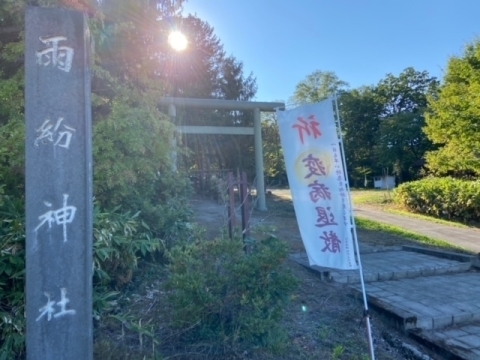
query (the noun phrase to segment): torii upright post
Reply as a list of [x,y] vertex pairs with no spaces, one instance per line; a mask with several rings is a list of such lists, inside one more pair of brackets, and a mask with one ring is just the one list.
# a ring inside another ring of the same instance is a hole
[[258,210],[263,211],[267,210],[266,204],[265,193],[264,166],[263,159],[263,151],[261,131],[261,117],[259,108],[255,108],[253,112],[254,116],[254,140],[256,172],[256,184],[258,204]]

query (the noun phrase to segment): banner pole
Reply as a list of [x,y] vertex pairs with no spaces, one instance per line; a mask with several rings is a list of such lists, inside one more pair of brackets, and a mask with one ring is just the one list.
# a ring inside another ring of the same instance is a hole
[[340,150],[342,158],[342,164],[344,172],[346,188],[348,196],[348,200],[350,205],[350,217],[354,240],[355,247],[357,254],[360,279],[361,283],[364,306],[364,316],[366,320],[366,325],[368,337],[370,356],[371,360],[375,360],[375,356],[374,351],[369,312],[365,286],[361,261],[357,234],[356,229],[355,220],[353,212],[353,206],[351,198],[347,169],[344,149],[343,142],[341,125],[339,109],[338,104],[337,95],[335,92],[334,100],[338,133],[338,137],[340,146]]

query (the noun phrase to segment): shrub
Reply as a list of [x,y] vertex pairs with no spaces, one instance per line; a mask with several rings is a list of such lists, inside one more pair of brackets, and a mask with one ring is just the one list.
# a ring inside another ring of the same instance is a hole
[[11,197],[3,196],[3,206],[0,207],[0,251],[0,359],[9,359],[15,355],[20,356],[24,355],[25,328],[26,324],[24,315],[25,305],[24,291],[25,281],[25,223],[23,202],[18,200],[14,201]]
[[[102,212],[96,207],[94,215],[94,238],[93,251],[94,273],[94,284],[93,293],[94,315],[98,319],[115,304],[118,293],[113,291],[129,282],[137,266],[137,258],[152,255],[163,248],[160,240],[154,237],[146,224],[141,221],[137,214],[121,213],[116,211],[108,212]],[[14,200],[8,196],[3,196],[0,209],[0,276],[0,359],[13,358],[24,355],[25,329],[26,324],[24,315],[25,307],[25,219],[24,204],[22,200]]]
[[173,309],[171,326],[179,331],[178,341],[187,346],[196,347],[196,352],[206,343],[204,350],[216,353],[235,349],[243,344],[251,348],[252,344],[273,348],[279,345],[283,340],[279,326],[284,307],[296,285],[296,279],[282,265],[287,255],[287,245],[273,236],[265,240],[255,242],[249,255],[243,251],[244,245],[241,240],[224,238],[173,248],[169,255],[170,263],[168,268],[170,273],[166,286]]
[[96,207],[94,215],[94,229],[93,233],[94,237],[93,247],[94,263],[94,285],[107,285],[118,288],[130,282],[134,271],[138,265],[138,257],[150,255],[162,249],[163,247],[160,240],[152,236],[149,227],[139,217],[139,213],[132,215],[128,212],[124,213],[120,213],[115,210],[111,212],[102,212]]
[[427,178],[422,180],[401,184],[394,192],[394,202],[412,211],[440,218],[451,220],[458,220],[464,222],[477,221],[480,217],[480,181],[469,181],[450,178]]

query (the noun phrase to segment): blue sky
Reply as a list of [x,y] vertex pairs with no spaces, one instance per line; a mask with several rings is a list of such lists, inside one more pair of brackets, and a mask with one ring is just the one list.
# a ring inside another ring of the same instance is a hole
[[273,0],[189,0],[184,6],[184,14],[193,13],[211,25],[222,42],[228,55],[232,55],[243,62],[246,75],[252,71],[257,80],[258,89],[256,101],[288,100],[293,93],[297,83],[316,70],[334,71],[340,79],[348,82],[352,88],[375,84],[388,73],[397,75],[405,68],[411,66],[420,71],[426,70],[432,75],[441,79],[449,57],[462,54],[465,44],[478,38],[480,34],[480,0]]

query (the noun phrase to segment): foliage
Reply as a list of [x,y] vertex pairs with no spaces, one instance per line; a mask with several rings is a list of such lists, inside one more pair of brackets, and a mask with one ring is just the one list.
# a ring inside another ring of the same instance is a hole
[[102,286],[115,284],[115,287],[120,287],[131,281],[134,271],[138,265],[138,256],[144,256],[151,255],[163,249],[160,239],[154,238],[147,224],[142,221],[139,217],[139,213],[132,215],[128,213],[110,212],[101,212],[98,206],[95,210],[94,237],[94,245],[93,249],[94,259],[94,283]]
[[127,198],[138,197],[142,194],[147,195],[151,194],[151,189],[159,170],[167,168],[169,155],[169,140],[173,135],[173,129],[164,116],[154,109],[149,108],[147,104],[133,108],[120,99],[114,101],[111,112],[107,119],[99,120],[94,128],[93,147],[93,154],[95,161],[95,194],[102,204],[109,206],[115,206],[128,200]]
[[363,183],[365,177],[372,175],[380,171],[375,154],[373,150],[377,143],[380,124],[380,116],[382,109],[382,105],[378,98],[373,87],[363,87],[342,93],[339,100],[339,106],[346,160],[347,167],[351,184],[356,188],[359,183]]
[[425,71],[421,72],[411,68],[407,68],[397,76],[389,74],[375,86],[363,87],[349,91],[342,92],[340,96],[340,111],[347,166],[349,170],[349,177],[355,187],[359,186],[365,178],[388,172],[396,176],[399,182],[407,181],[418,177],[423,164],[424,152],[433,148],[431,143],[422,131],[425,123],[424,115],[427,104],[427,96],[435,96],[439,82]]
[[349,85],[346,81],[340,80],[334,72],[330,71],[323,71],[317,70],[306,77],[304,80],[297,84],[293,95],[290,102],[297,104],[315,103],[324,100],[333,95],[337,92],[341,92],[347,89]]
[[26,324],[24,315],[25,307],[24,291],[25,283],[25,223],[23,202],[13,197],[3,196],[3,206],[0,206],[0,325],[0,359],[6,359],[11,358],[13,353],[19,356],[24,355],[25,327]]
[[400,182],[416,178],[416,171],[413,165],[419,165],[426,151],[432,149],[432,145],[425,135],[422,130],[425,123],[424,114],[427,103],[427,96],[437,94],[438,82],[434,77],[430,77],[427,71],[420,72],[410,67],[397,76],[389,74],[377,85],[376,92],[382,107],[381,119],[376,150],[377,157],[382,167],[393,168],[392,173],[397,176]]
[[[178,96],[200,98],[211,98],[246,101],[251,100],[255,95],[257,88],[253,74],[245,74],[243,64],[232,56],[226,56],[222,44],[209,24],[192,15],[178,20],[181,24],[181,29],[189,40],[189,45],[185,52],[173,54],[170,58],[171,66],[163,71],[169,83],[168,94]],[[240,168],[250,174],[254,174],[253,137],[226,135],[184,134],[182,140],[184,146],[190,150],[183,160],[183,165],[187,171],[192,170],[205,172]],[[183,125],[238,126],[251,126],[253,122],[252,112],[202,109],[185,109],[177,108],[176,122]]]
[[438,175],[452,175],[458,177],[473,176],[480,176],[480,39],[467,46],[462,57],[453,57],[449,60],[443,84],[437,97],[429,97],[430,112],[427,114],[425,132],[431,141],[440,146],[439,150],[428,152],[427,159],[429,170]]
[[[199,97],[227,97],[245,100],[251,98],[256,90],[255,79],[251,76],[243,76],[243,64],[233,57],[226,57],[210,26],[196,17],[182,18],[180,10],[183,1],[91,0],[7,0],[0,8],[0,197],[0,222],[0,358],[21,355],[24,347],[24,245],[25,241],[24,200],[24,72],[24,10],[26,5],[56,7],[85,11],[95,44],[94,61],[92,65],[92,106],[94,142],[94,191],[97,202],[94,231],[94,313],[97,319],[105,315],[114,305],[118,295],[116,290],[130,281],[141,257],[157,255],[158,251],[177,243],[188,242],[193,229],[188,221],[191,213],[188,207],[189,185],[184,175],[172,171],[170,159],[174,129],[169,118],[158,109],[157,100],[168,92]],[[190,43],[195,53],[188,61],[173,53],[166,43],[161,41],[172,28],[191,24]],[[203,26],[219,46],[219,52],[212,53],[204,46],[209,40],[204,32],[195,31]],[[225,113],[222,119],[232,124],[245,118]],[[175,71],[180,62],[187,72]],[[251,145],[239,143],[243,151]]]
[[25,147],[24,133],[25,133],[23,120],[18,120],[14,119],[9,121],[4,126],[0,125],[0,189],[3,189],[5,193],[15,198],[23,198],[24,194],[24,169]]
[[276,182],[277,184],[286,185],[287,182],[286,177],[286,171],[283,150],[281,145],[278,125],[273,114],[268,114],[262,120],[262,134],[263,148],[264,166],[265,174],[268,180]]
[[444,219],[461,221],[466,223],[480,218],[480,181],[469,181],[450,178],[426,178],[418,181],[403,184],[394,190],[394,201],[412,211],[421,213]]
[[275,238],[271,237],[265,240],[256,242],[251,252],[247,254],[243,250],[244,244],[240,239],[231,240],[224,238],[174,248],[170,253],[169,275],[167,288],[170,292],[170,301],[173,307],[172,318],[172,325],[179,330],[179,341],[194,347],[200,348],[206,343],[214,349],[210,354],[219,352],[226,349],[230,351],[242,345],[279,346],[274,342],[280,340],[278,323],[284,307],[296,285],[296,280],[282,266],[288,252],[286,244]]
[[[118,298],[118,294],[115,290],[130,282],[138,264],[139,258],[154,257],[158,252],[163,250],[163,244],[159,239],[154,237],[146,224],[139,219],[138,214],[120,213],[116,211],[108,212],[102,212],[97,206],[94,218],[94,244],[93,248],[94,278],[93,301],[95,318],[99,319],[114,307]],[[0,209],[0,277],[0,358],[6,354],[9,359],[13,353],[20,356],[24,351],[25,321],[24,315],[25,295],[25,224],[24,205],[22,201],[9,196],[3,196],[3,205]]]
[[[3,186],[5,192],[11,196],[18,197],[23,197],[24,189],[24,129],[23,104],[24,81],[23,71],[19,71],[15,66],[22,57],[23,51],[23,43],[16,41],[17,37],[13,31],[16,20],[11,18],[5,13],[0,16],[0,24],[5,23],[8,27],[5,33],[0,33],[0,190]],[[18,5],[13,2],[6,4],[6,9],[16,9]],[[2,43],[7,39],[11,42]]]

